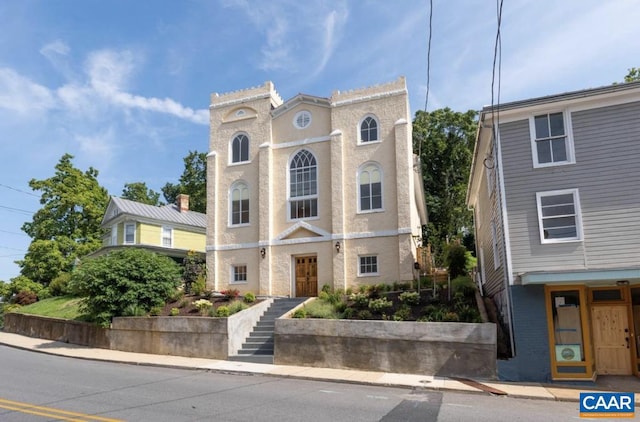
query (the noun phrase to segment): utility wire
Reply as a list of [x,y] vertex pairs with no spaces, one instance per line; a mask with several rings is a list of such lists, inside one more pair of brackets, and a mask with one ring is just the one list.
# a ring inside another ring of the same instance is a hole
[[428,37],[427,60],[427,78],[426,91],[424,111],[427,112],[429,95],[430,87],[430,57],[431,53],[432,31],[433,9],[433,0],[429,0],[429,30]]
[[28,195],[36,197],[40,197],[41,196],[30,192],[29,192],[16,188],[3,184],[0,183],[0,187],[4,187],[4,188],[12,190]]
[[34,211],[30,211],[22,209],[5,206],[0,205],[0,208],[3,209],[13,212],[27,214],[27,215],[31,215],[35,213]]
[[5,246],[0,245],[0,249],[4,249],[17,251],[20,252],[27,252],[27,251],[23,249],[19,249]]
[[[493,135],[495,139],[495,129],[499,122],[500,93],[501,81],[500,83],[501,73],[501,24],[503,4],[503,0],[496,0],[497,28],[495,43],[494,47],[493,68],[492,72],[491,97],[492,120],[494,131]],[[496,93],[496,78],[497,80],[497,103],[494,97]],[[496,76],[496,68],[497,70],[497,79]]]
[[27,234],[18,232],[9,231],[0,229],[0,232],[5,233],[24,236],[30,237]]

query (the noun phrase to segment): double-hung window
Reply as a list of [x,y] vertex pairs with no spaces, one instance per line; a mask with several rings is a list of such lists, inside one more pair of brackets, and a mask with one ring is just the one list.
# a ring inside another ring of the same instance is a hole
[[533,159],[534,167],[543,167],[556,165],[574,163],[573,150],[573,143],[570,131],[570,119],[568,113],[557,112],[533,116],[530,120]]
[[293,158],[290,163],[289,182],[289,213],[290,219],[298,219],[314,217],[318,217],[318,199],[317,176],[317,164],[315,156],[307,150],[300,150]]
[[117,245],[118,231],[117,229],[118,225],[116,224],[114,224],[111,229],[111,239],[110,243],[112,246]]
[[544,192],[539,192],[536,194],[540,235],[541,243],[553,243],[573,241],[578,241],[582,240],[582,228],[579,195],[577,189],[571,189],[567,190],[563,190]]
[[135,234],[136,224],[134,223],[125,223],[124,243],[127,244],[134,244],[135,242]]
[[370,163],[372,164],[367,164],[359,171],[359,210],[362,212],[382,210],[382,176],[380,168],[376,164]]
[[247,281],[247,266],[245,265],[233,265],[232,268],[232,274],[231,283],[246,283]]
[[244,134],[238,134],[233,138],[232,143],[232,163],[249,162],[249,138]]
[[163,226],[162,229],[162,237],[161,235],[162,246],[165,247],[171,248],[173,245],[172,241],[173,239],[173,229],[170,227]]
[[249,191],[247,185],[242,182],[238,182],[231,186],[231,225],[242,225],[249,224]]

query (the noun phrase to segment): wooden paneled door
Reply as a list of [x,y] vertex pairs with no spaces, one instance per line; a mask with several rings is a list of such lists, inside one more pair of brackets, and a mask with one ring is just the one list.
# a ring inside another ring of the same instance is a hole
[[593,333],[593,342],[595,354],[596,368],[597,372],[602,375],[631,375],[632,371],[631,361],[630,340],[631,342],[628,317],[628,305],[598,305],[592,306],[591,310]]
[[313,297],[317,296],[318,290],[317,281],[318,283],[317,272],[317,256],[307,256],[295,257],[295,297]]

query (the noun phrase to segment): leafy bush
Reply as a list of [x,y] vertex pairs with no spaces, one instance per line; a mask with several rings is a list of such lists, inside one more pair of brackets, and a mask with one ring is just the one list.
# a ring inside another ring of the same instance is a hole
[[458,314],[454,312],[446,312],[443,317],[442,320],[442,321],[453,322],[457,322],[460,320]]
[[48,288],[52,296],[63,296],[69,294],[68,284],[71,278],[71,273],[62,272],[50,282]]
[[28,291],[21,291],[15,295],[12,301],[13,303],[24,306],[32,304],[36,302],[37,302],[38,298],[36,294],[32,292]]
[[338,316],[334,308],[330,303],[319,300],[314,300],[304,305],[304,309],[305,309],[307,313],[307,317],[311,318],[332,319],[337,319]]
[[228,306],[230,315],[232,315],[243,310],[248,308],[249,306],[243,302],[238,300],[231,302]]
[[408,305],[404,304],[394,313],[393,318],[394,321],[405,321],[409,319],[411,315],[411,307]]
[[369,320],[373,318],[373,317],[372,313],[368,310],[365,309],[363,310],[358,311],[357,315],[358,319],[365,320]]
[[393,303],[390,301],[385,297],[382,298],[374,299],[369,300],[368,304],[368,308],[375,312],[381,312],[386,309],[392,307]]
[[249,303],[254,303],[256,299],[255,295],[253,293],[249,292],[246,292],[244,296],[244,302]]
[[180,311],[179,308],[173,307],[172,307],[170,311],[170,316],[175,316],[179,315]]
[[465,247],[459,244],[449,244],[446,251],[445,260],[450,276],[452,279],[462,275],[466,275],[467,259],[467,251]]
[[221,306],[217,308],[215,314],[216,317],[229,317],[231,313],[229,307],[225,306]]
[[201,274],[192,282],[190,286],[190,290],[194,295],[199,296],[203,294],[205,292],[206,288],[206,276],[202,274]]
[[467,276],[459,276],[451,280],[452,290],[454,294],[458,294],[463,297],[467,297],[471,298],[475,296],[476,287],[471,277]]
[[354,308],[345,308],[342,314],[341,318],[345,319],[349,319],[353,318],[356,311]]
[[318,296],[318,299],[326,302],[329,302],[329,297],[330,297],[329,293],[323,290],[323,291],[320,292]]
[[350,296],[353,292],[352,288],[350,287],[346,289],[345,294],[348,296]]
[[185,298],[183,299],[181,299],[178,305],[179,308],[183,308],[187,306],[189,304],[189,300]]
[[332,289],[330,285],[328,284],[323,284],[322,289],[321,287],[321,292],[330,293],[331,293]]
[[300,319],[301,318],[303,319],[307,317],[307,313],[303,306],[302,307],[295,310],[292,315],[292,318],[296,318]]
[[154,306],[150,309],[149,314],[152,316],[159,316],[162,312],[163,309],[162,306]]
[[136,305],[148,310],[155,306],[162,306],[178,287],[180,280],[180,268],[172,259],[141,249],[128,248],[86,260],[74,270],[69,286],[73,291],[85,297],[80,308],[93,320],[104,326],[108,326],[113,317],[123,315],[124,311],[128,306]]
[[141,306],[134,304],[132,304],[128,306],[123,310],[122,316],[133,317],[137,317],[146,315],[146,309],[145,309]]
[[27,292],[34,293],[37,297],[45,287],[41,284],[36,282],[24,276],[20,275],[10,280],[9,286],[4,288],[8,300],[12,295],[16,295],[20,292]]
[[[187,293],[192,293],[196,295],[200,295],[204,289],[204,285],[206,284],[206,267],[203,259],[200,254],[194,251],[189,251],[183,261],[183,269],[182,278],[185,285],[185,289]],[[195,292],[194,287],[200,290],[199,294]]]
[[353,293],[349,296],[349,300],[353,301],[355,306],[360,308],[364,308],[368,306],[369,301],[369,297],[367,294],[358,292],[360,293]]
[[417,292],[413,292],[405,291],[399,295],[399,299],[400,301],[409,305],[418,305],[420,301],[420,294]]
[[206,299],[200,299],[194,302],[194,306],[197,308],[201,315],[206,315],[207,313],[213,306],[212,302]]

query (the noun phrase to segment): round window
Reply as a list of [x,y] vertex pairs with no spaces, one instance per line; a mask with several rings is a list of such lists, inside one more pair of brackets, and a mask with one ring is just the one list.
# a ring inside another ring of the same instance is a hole
[[304,110],[299,112],[294,116],[294,118],[293,123],[296,128],[301,129],[305,128],[309,126],[311,122],[311,113],[308,111]]

